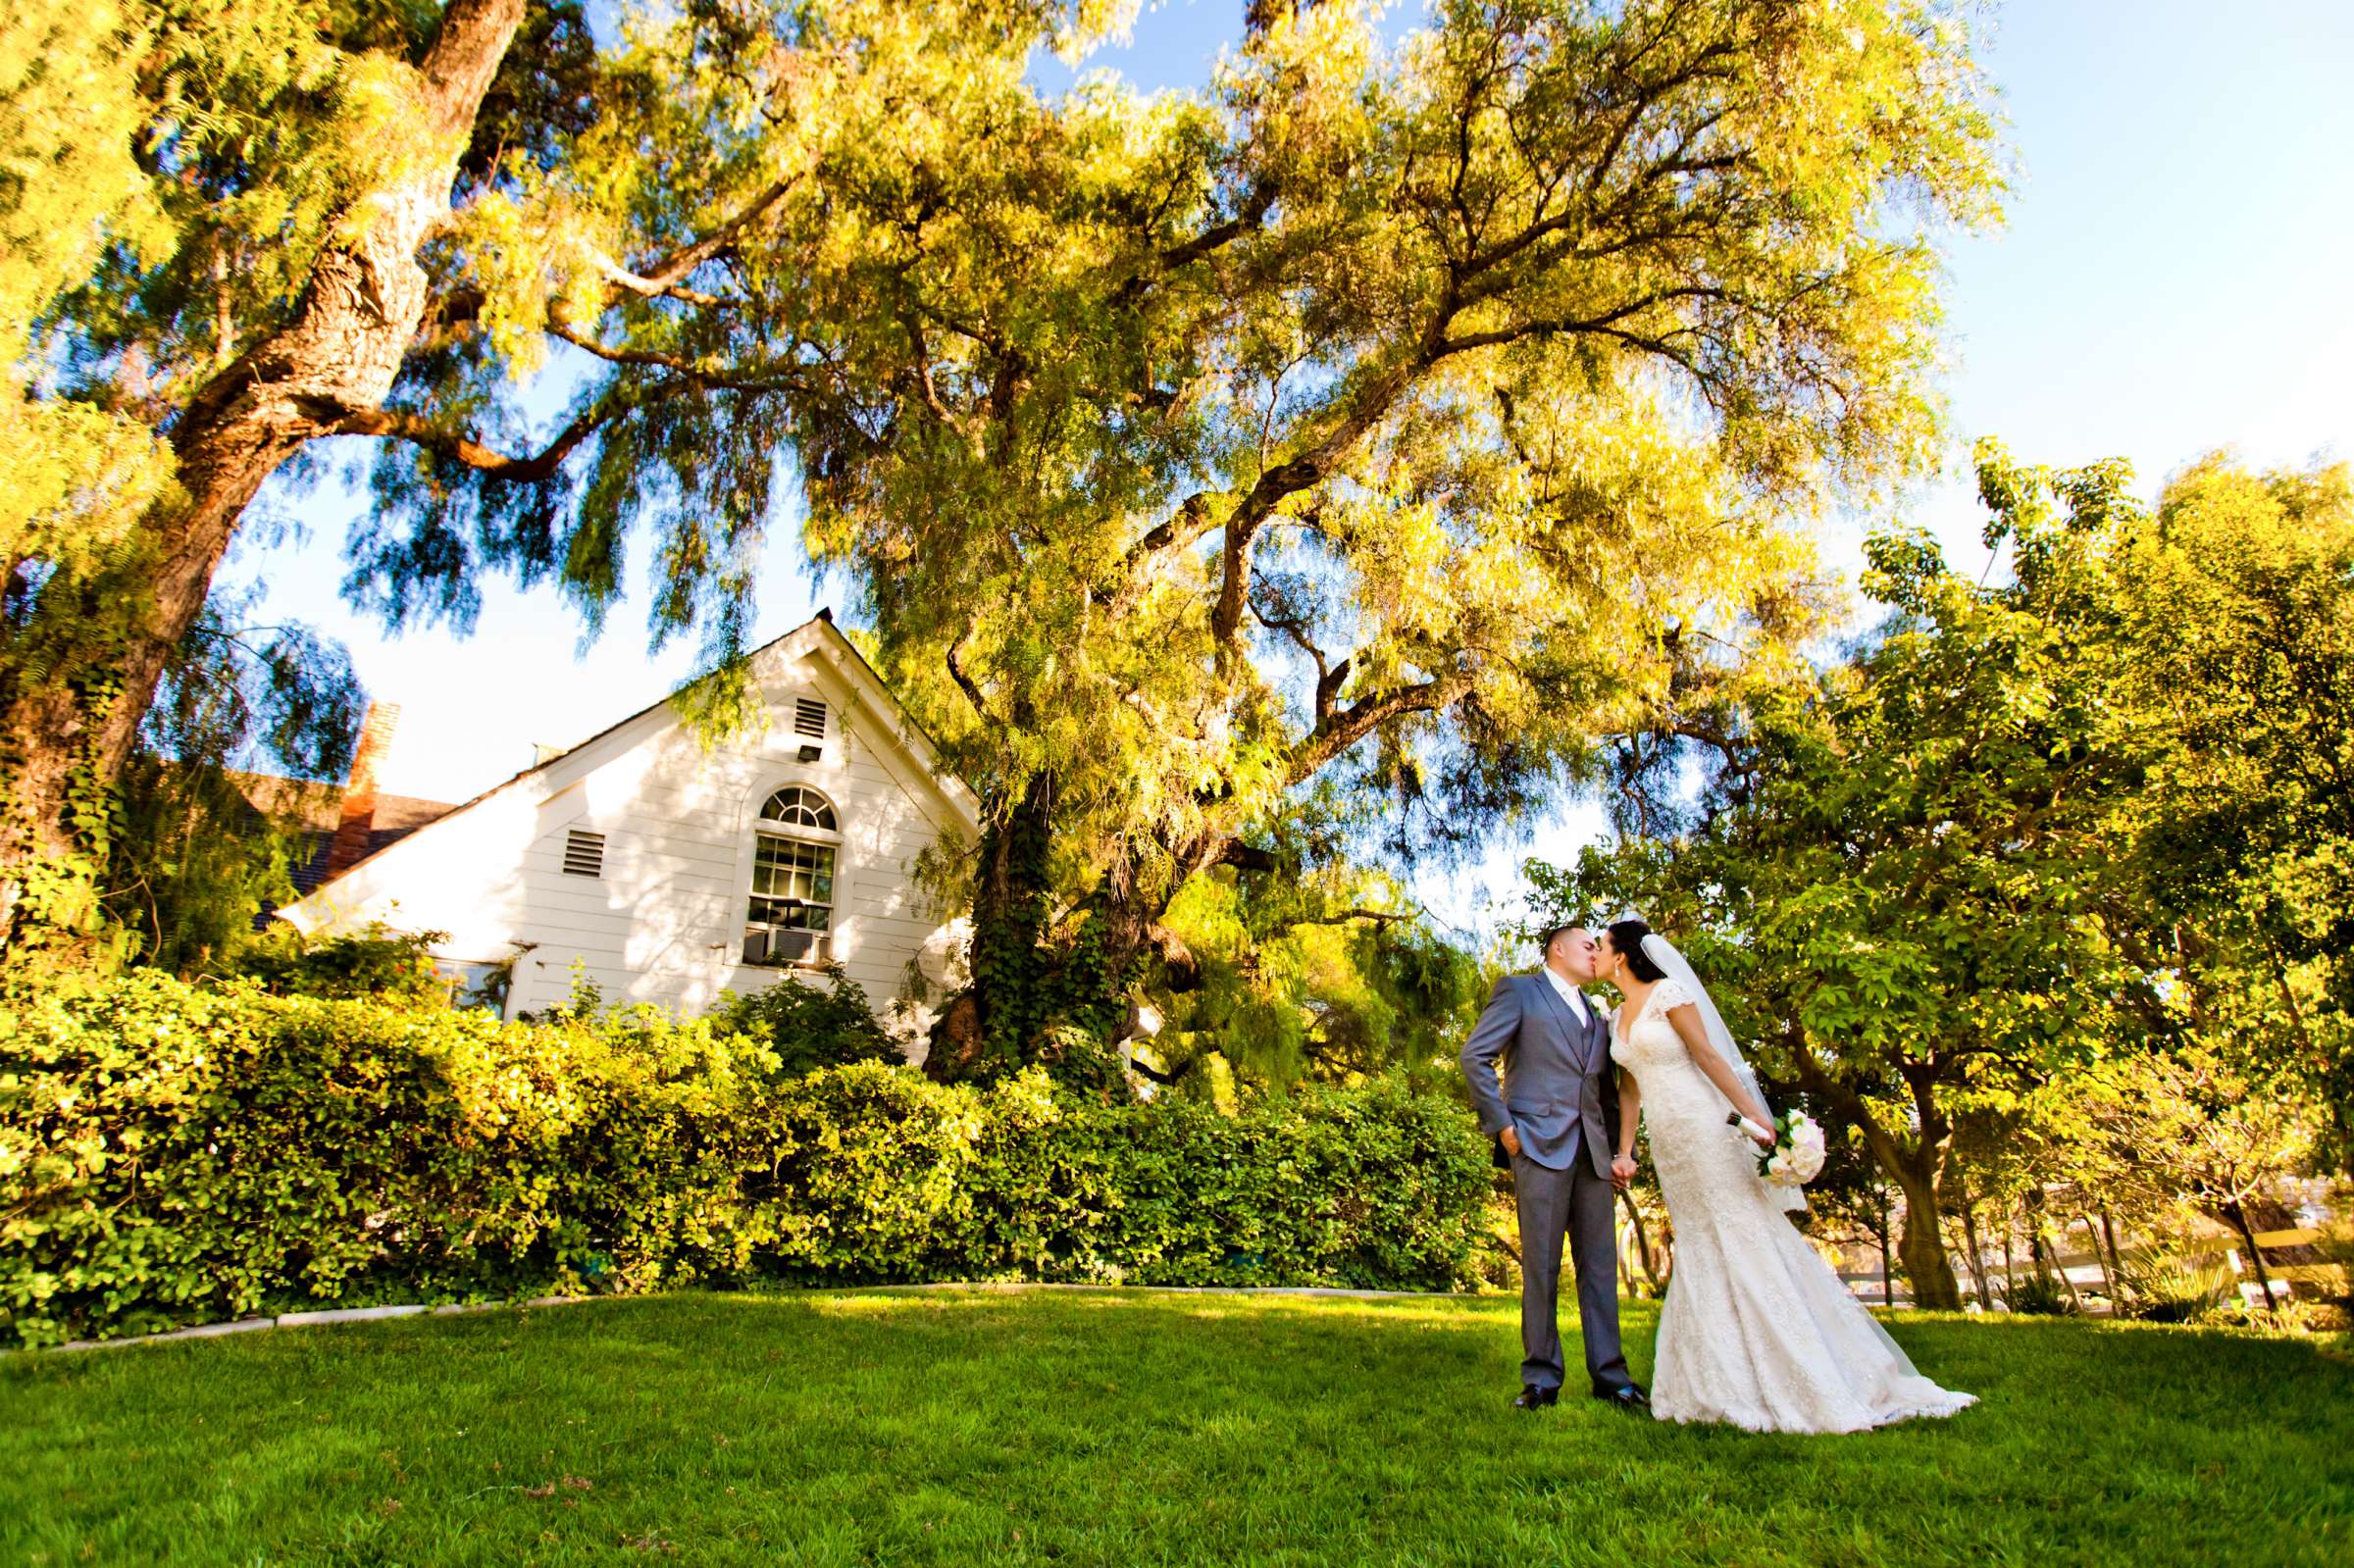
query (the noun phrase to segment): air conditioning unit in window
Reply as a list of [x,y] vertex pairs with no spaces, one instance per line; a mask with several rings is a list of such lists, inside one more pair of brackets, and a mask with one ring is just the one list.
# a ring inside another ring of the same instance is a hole
[[781,929],[762,925],[746,925],[742,959],[744,964],[768,967],[790,967],[822,963],[827,955],[826,933],[803,930]]

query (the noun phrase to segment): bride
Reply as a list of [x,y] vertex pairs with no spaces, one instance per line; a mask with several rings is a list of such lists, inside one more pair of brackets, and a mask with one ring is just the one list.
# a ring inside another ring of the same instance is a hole
[[1648,1112],[1653,1159],[1675,1237],[1675,1265],[1660,1321],[1650,1400],[1661,1419],[1727,1423],[1755,1431],[1837,1433],[1868,1429],[1913,1417],[1949,1415],[1974,1402],[1974,1395],[1945,1391],[1919,1374],[1901,1349],[1783,1216],[1787,1190],[1761,1179],[1749,1138],[1726,1124],[1733,1109],[1763,1126],[1771,1120],[1746,1064],[1688,963],[1639,918],[1610,925],[1597,959],[1597,978],[1615,986],[1624,1000],[1612,1020],[1611,1056],[1625,1071],[1613,1174],[1631,1179],[1638,1118]]

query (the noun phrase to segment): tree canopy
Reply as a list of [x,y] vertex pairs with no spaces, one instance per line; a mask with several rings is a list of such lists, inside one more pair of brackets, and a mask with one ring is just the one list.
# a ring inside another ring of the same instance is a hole
[[[379,508],[349,542],[352,592],[393,621],[473,617],[486,571],[555,584],[594,623],[618,596],[629,540],[653,539],[653,633],[704,639],[703,721],[747,722],[740,675],[752,563],[796,489],[813,550],[859,582],[884,667],[1002,824],[1041,818],[1018,867],[996,837],[974,882],[983,918],[1031,910],[982,946],[1029,962],[1092,921],[1111,976],[1148,950],[1188,962],[1160,912],[1204,868],[1263,862],[1272,824],[1312,796],[1363,845],[1409,853],[1463,844],[1581,770],[1667,685],[1682,644],[1774,634],[1806,621],[1808,555],[1791,520],[1908,471],[1933,438],[1937,233],[1993,216],[1992,117],[1957,12],[1922,0],[1446,3],[1391,49],[1361,3],[1257,4],[1206,92],[1141,94],[1101,76],[1049,96],[1026,74],[1039,47],[1083,53],[1133,9],[1116,3],[707,0],[589,21],[577,5],[180,4],[43,15],[48,61],[11,99],[36,108],[69,64],[104,78],[107,137],[77,196],[98,248],[55,257],[20,309],[39,337],[25,407],[103,411],[105,440],[157,462],[152,492],[109,491],[118,555],[33,540],[16,571],[4,702],[13,757],[9,866],[73,861],[72,779],[110,780],[256,488],[330,437],[371,437]],[[570,389],[553,427],[535,417],[551,385]]]

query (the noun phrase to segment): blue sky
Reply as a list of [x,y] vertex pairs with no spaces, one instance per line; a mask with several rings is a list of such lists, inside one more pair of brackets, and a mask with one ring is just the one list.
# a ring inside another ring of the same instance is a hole
[[[2000,435],[2022,460],[2068,465],[2124,455],[2151,494],[2167,473],[2218,446],[2267,467],[2354,454],[2354,185],[2343,163],[2353,143],[2354,5],[2259,0],[2227,8],[2189,0],[2033,0],[1997,11],[1984,59],[2002,93],[2018,178],[2004,230],[1953,246],[1947,296],[1955,366],[1946,380],[1954,436],[1953,473],[1909,497],[1902,514],[1936,529],[1958,562],[1983,559],[1962,455],[1975,435]],[[268,582],[267,616],[300,618],[347,643],[364,683],[404,712],[382,781],[392,791],[461,800],[531,763],[534,743],[571,744],[662,696],[690,673],[691,646],[646,655],[642,600],[616,608],[600,642],[582,653],[577,624],[552,595],[488,587],[478,632],[466,640],[436,630],[391,638],[339,604],[340,541],[357,500],[329,489],[277,504],[308,525],[306,540],[239,551],[230,578]],[[1528,855],[1559,859],[1601,829],[1597,812],[1571,802],[1458,878],[1428,877],[1416,891],[1446,923],[1481,932],[1515,914],[1517,865]],[[1168,0],[1139,20],[1131,44],[1092,60],[1151,87],[1196,84],[1239,25],[1243,0]],[[813,579],[789,529],[781,531],[760,582],[760,635],[777,634],[848,592]],[[1825,560],[1849,567],[1868,519],[1846,520],[1823,538]],[[1068,79],[1050,61],[1041,81]]]

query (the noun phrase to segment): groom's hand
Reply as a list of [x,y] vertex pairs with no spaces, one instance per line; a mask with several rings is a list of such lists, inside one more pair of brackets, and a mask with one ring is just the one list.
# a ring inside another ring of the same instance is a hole
[[1628,1189],[1637,1171],[1637,1162],[1630,1156],[1621,1153],[1613,1158],[1611,1166],[1612,1180],[1614,1187],[1622,1191]]
[[1508,1126],[1499,1133],[1499,1140],[1509,1156],[1515,1158],[1521,1155],[1521,1143],[1515,1127]]

